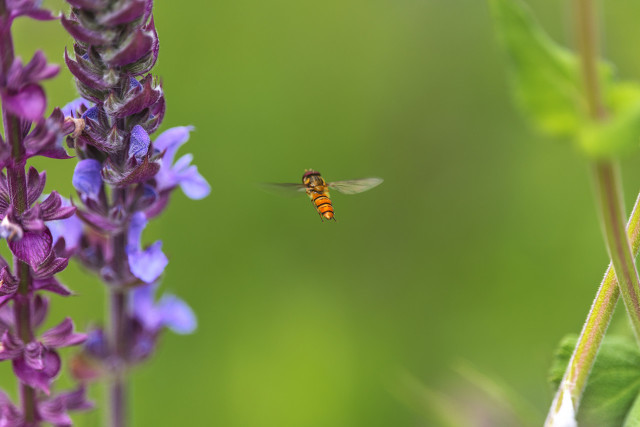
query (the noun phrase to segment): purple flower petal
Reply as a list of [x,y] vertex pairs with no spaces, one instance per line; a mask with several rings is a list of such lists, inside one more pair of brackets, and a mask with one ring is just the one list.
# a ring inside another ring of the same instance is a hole
[[43,421],[50,423],[58,427],[72,426],[72,420],[66,412],[70,410],[87,410],[93,408],[93,404],[87,400],[86,393],[86,389],[83,385],[75,390],[58,394],[58,395],[52,398],[41,401],[39,405],[38,411]]
[[49,195],[39,204],[41,212],[41,216],[44,221],[49,221],[66,219],[74,215],[76,208],[69,203],[63,204],[63,198],[55,191],[54,191]]
[[131,271],[135,276],[147,283],[152,283],[163,273],[165,268],[168,263],[168,259],[161,250],[162,246],[162,241],[158,241],[143,251],[139,250],[128,254],[128,259]]
[[194,130],[194,126],[182,126],[180,127],[174,127],[166,130],[157,137],[154,142],[154,147],[161,151],[167,150],[166,151],[163,157],[163,165],[169,166],[170,168],[176,153],[180,146],[187,142],[190,136],[190,132]]
[[[33,277],[36,279],[40,279],[44,280],[52,277],[56,274],[62,271],[67,267],[68,263],[68,258],[56,257],[54,251],[51,251],[48,257],[35,269]],[[50,289],[45,289],[58,293],[62,292],[63,296],[65,292],[69,292],[67,288],[61,287]]]
[[49,347],[64,347],[77,345],[83,342],[88,338],[86,334],[73,333],[74,326],[71,318],[67,317],[58,325],[50,329],[42,334],[42,343]]
[[158,286],[158,283],[150,283],[150,284],[138,286],[133,290],[131,299],[132,309],[135,314],[135,317],[141,322],[145,329],[156,331],[161,327],[162,320],[159,312],[155,307],[155,292]]
[[185,195],[191,199],[195,200],[199,200],[204,198],[210,194],[211,188],[207,181],[199,174],[196,166],[190,166],[179,174],[178,182]]
[[43,358],[43,354],[44,346],[39,342],[29,342],[24,349],[24,356],[26,365],[29,367],[36,370],[42,370],[44,366]]
[[72,182],[77,191],[93,199],[97,199],[102,189],[102,179],[101,175],[102,165],[98,160],[92,159],[84,159],[77,163],[74,172]]
[[132,251],[136,251],[140,249],[141,245],[141,236],[143,231],[147,224],[147,220],[143,212],[136,212],[131,218],[128,234],[127,245],[127,252]]
[[23,237],[18,240],[10,240],[8,243],[13,254],[19,259],[27,263],[34,269],[44,261],[52,250],[52,237],[49,231],[45,228],[42,232],[37,232],[25,231]]
[[42,360],[43,362],[43,369],[37,370],[30,367],[23,358],[18,358],[13,360],[13,366],[14,372],[21,381],[32,387],[37,388],[49,395],[49,388],[52,380],[56,377],[60,370],[61,364],[60,358],[55,351],[45,349]]
[[54,246],[61,238],[64,238],[66,251],[74,251],[79,246],[83,231],[83,222],[75,215],[68,218],[60,220],[50,221],[46,224],[51,232]]
[[10,400],[6,394],[0,391],[0,426],[4,427],[19,426],[24,425],[24,419],[22,415],[18,409]]
[[84,104],[85,106],[89,103],[85,99],[81,98],[77,98],[64,106],[61,110],[65,117],[74,117],[78,116],[78,111]]
[[142,87],[142,85],[139,80],[138,80],[134,77],[130,77],[130,84],[129,89],[130,91],[143,88]]
[[[22,68],[20,72],[21,77],[23,84],[30,83],[39,83],[40,81],[54,77],[59,73],[59,66],[47,64],[46,57],[42,51],[38,50],[34,55],[27,65]],[[19,59],[15,61],[19,63]]]
[[128,153],[129,158],[134,156],[138,161],[142,161],[142,160],[146,155],[148,151],[150,143],[151,142],[149,136],[145,130],[140,125],[136,125],[131,132],[130,143]]
[[[73,295],[73,292],[54,277],[48,277],[41,279],[34,279],[34,290],[41,290],[51,292],[63,296],[69,296]],[[65,265],[68,261],[68,259],[62,258],[65,262]],[[61,261],[61,257],[56,259]]]
[[0,357],[0,361],[5,360],[15,359],[19,357],[22,353],[24,348],[24,344],[20,339],[13,335],[8,332],[10,331],[5,331],[0,342],[1,344]]
[[12,113],[22,118],[32,121],[36,121],[42,118],[46,108],[46,97],[43,89],[38,84],[28,84],[16,92],[6,92],[2,94],[3,107]]
[[97,106],[95,106],[88,109],[82,114],[82,118],[86,119],[90,119],[95,121],[99,120],[98,119],[99,110]]
[[189,334],[194,332],[197,326],[197,320],[193,311],[184,301],[173,295],[169,294],[163,295],[158,304],[158,309],[161,315],[163,326],[166,326],[176,333],[181,334]]
[[132,216],[128,234],[128,244],[126,249],[131,272],[136,276],[147,283],[152,283],[163,273],[164,269],[169,261],[161,250],[162,242],[158,241],[145,250],[141,250],[141,235],[147,223],[146,217],[141,211]]
[[27,203],[30,207],[40,196],[44,188],[46,181],[46,171],[39,173],[34,167],[30,166],[27,177]]

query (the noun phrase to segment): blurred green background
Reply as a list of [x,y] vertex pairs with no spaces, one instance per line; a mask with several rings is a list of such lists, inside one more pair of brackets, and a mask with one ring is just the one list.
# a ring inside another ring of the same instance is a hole
[[[586,162],[571,146],[550,142],[532,131],[511,102],[505,77],[504,58],[495,40],[487,4],[477,0],[328,0],[321,2],[286,0],[156,1],[155,18],[161,42],[160,58],[154,72],[162,77],[169,108],[162,128],[192,123],[197,129],[181,153],[190,152],[212,187],[212,196],[196,203],[177,191],[167,212],[146,230],[145,241],[162,240],[170,261],[162,287],[188,300],[199,317],[198,333],[187,337],[166,333],[154,358],[132,374],[133,426],[397,426],[436,425],[408,403],[398,379],[406,372],[432,389],[448,388],[451,363],[466,359],[479,370],[510,385],[544,416],[552,395],[545,379],[553,351],[563,334],[579,331],[607,263]],[[322,223],[306,198],[281,198],[259,190],[259,182],[298,182],[305,168],[319,169],[328,181],[380,175],[386,182],[371,192],[353,196],[332,195],[338,221]],[[638,4],[610,1],[600,15],[606,28],[604,50],[626,79],[640,76]],[[72,315],[80,330],[102,319],[105,288],[75,265],[62,275],[79,297],[53,299],[50,325]],[[25,59],[40,47],[53,62],[62,63],[63,48],[72,42],[57,22],[42,23],[20,19],[13,29],[17,52]],[[528,0],[535,13],[555,39],[571,46],[570,1]],[[47,189],[72,194],[70,180],[75,161],[37,160],[35,164],[48,170]],[[70,73],[64,71],[46,85],[50,106],[65,104],[76,96]],[[640,186],[639,156],[623,159],[625,194],[630,208]],[[8,363],[0,364],[0,384],[12,392],[15,388]],[[97,425],[103,415],[98,411],[74,417],[79,425]],[[91,393],[101,407],[103,390],[94,386]],[[63,7],[63,1],[49,1],[50,6]]]

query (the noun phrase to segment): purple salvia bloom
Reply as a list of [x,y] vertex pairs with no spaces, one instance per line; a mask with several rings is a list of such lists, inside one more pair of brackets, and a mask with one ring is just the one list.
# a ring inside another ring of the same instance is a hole
[[77,98],[60,108],[65,117],[78,117],[78,112],[82,106],[87,106],[88,102],[82,98]]
[[192,155],[186,154],[173,164],[174,157],[179,147],[188,141],[190,132],[194,130],[192,126],[185,126],[183,127],[175,127],[167,130],[158,136],[154,142],[154,148],[160,151],[165,151],[162,160],[162,166],[156,177],[159,190],[170,190],[179,185],[187,197],[194,199],[201,199],[207,196],[210,192],[210,187],[206,180],[199,174],[196,166],[190,164],[192,160]]
[[74,390],[62,393],[53,397],[41,401],[39,407],[39,414],[42,421],[50,423],[57,427],[66,427],[72,425],[72,421],[68,414],[68,411],[87,410],[92,409],[94,405],[86,399],[86,389],[83,385]]
[[68,317],[58,325],[43,333],[41,339],[43,344],[48,347],[54,348],[72,346],[77,345],[83,342],[87,339],[87,335],[85,334],[76,333],[73,331],[74,327],[72,320]]
[[[83,223],[77,216],[73,215],[64,219],[48,221],[46,224],[51,233],[54,247],[60,240],[64,239],[65,251],[72,254],[79,246],[83,231]],[[70,201],[65,198],[61,198],[63,207],[71,207]]]
[[52,247],[52,238],[50,233],[46,228],[41,232],[36,232],[26,231],[21,239],[8,241],[9,247],[15,256],[22,261],[27,263],[34,269],[40,265],[47,257],[51,251]]
[[[14,274],[4,259],[0,258],[0,360],[11,360],[14,372],[22,389],[20,410],[4,396],[0,396],[0,426],[37,426],[43,421],[57,423],[52,416],[48,418],[39,410],[46,409],[46,399],[42,400],[40,391],[48,394],[53,380],[60,372],[61,364],[56,347],[80,344],[85,339],[83,335],[74,333],[71,321],[67,319],[38,338],[38,329],[45,322],[49,301],[40,294],[46,291],[68,296],[70,291],[58,282],[54,275],[63,270],[68,262],[67,258],[59,256],[53,248],[53,238],[46,225],[46,221],[63,220],[74,214],[75,206],[63,206],[60,196],[54,191],[44,200],[38,201],[45,185],[46,175],[31,167],[25,174],[27,159],[38,156],[60,159],[69,158],[62,144],[64,136],[76,130],[83,121],[66,120],[62,111],[56,107],[49,117],[44,117],[46,106],[46,96],[41,84],[43,80],[54,77],[60,69],[57,65],[48,64],[43,53],[38,50],[26,65],[14,55],[11,25],[16,16],[26,16],[41,20],[55,18],[51,13],[40,8],[41,0],[1,0],[3,5],[0,9],[0,32],[4,48],[0,50],[0,92],[5,138],[0,137],[0,236],[6,238],[13,256]],[[69,423],[59,417],[60,425]],[[55,402],[66,402],[64,396]]]
[[164,294],[159,301],[155,302],[155,295],[158,285],[155,283],[137,287],[133,292],[132,307],[134,314],[144,328],[152,332],[160,331],[164,326],[179,334],[189,334],[195,331],[197,325],[197,321],[195,315],[191,309],[184,301],[173,295],[169,294]]
[[0,391],[0,427],[15,427],[23,425],[24,419],[19,409],[13,404],[9,398],[4,392]]
[[0,351],[0,360],[12,360],[15,374],[25,383],[41,390],[48,394],[51,381],[56,377],[60,370],[60,359],[54,348],[71,346],[79,344],[86,340],[86,335],[74,333],[72,320],[67,318],[60,324],[45,332],[42,336],[42,342],[35,341],[25,344],[17,337],[6,330],[2,338],[2,351]]
[[5,77],[6,79],[6,85],[0,89],[3,106],[6,110],[17,116],[30,121],[36,121],[42,118],[46,108],[46,98],[43,88],[38,84],[42,80],[47,79],[55,76],[59,70],[59,67],[47,64],[43,53],[38,51],[25,67],[19,58],[15,58]]
[[[82,202],[76,214],[86,224],[75,254],[81,262],[108,283],[112,292],[120,294],[124,298],[112,299],[112,317],[107,333],[99,329],[91,333],[82,353],[74,359],[74,376],[83,379],[93,379],[102,372],[116,373],[114,387],[118,387],[126,367],[150,357],[162,330],[167,327],[179,333],[191,333],[196,327],[195,315],[185,303],[173,295],[165,295],[156,302],[154,298],[155,284],[169,261],[162,251],[162,242],[158,241],[143,249],[140,238],[148,219],[164,210],[173,190],[179,187],[192,199],[201,199],[210,193],[210,186],[192,164],[192,156],[188,154],[173,162],[178,148],[188,140],[191,127],[169,129],[152,142],[152,136],[164,119],[166,105],[160,80],[150,72],[158,57],[159,44],[152,13],[153,0],[123,0],[116,2],[97,0],[67,0],[72,6],[70,15],[61,19],[62,24],[76,41],[72,50],[65,50],[65,61],[76,82],[80,94],[87,102],[83,105],[76,105],[67,112],[82,121],[72,136],[67,137],[67,145],[75,149],[80,162],[72,180]],[[113,319],[120,319],[121,323],[116,326]]]
[[168,261],[161,249],[162,245],[161,241],[156,242],[143,251],[141,248],[141,235],[147,223],[145,216],[142,212],[138,212],[132,217],[128,235],[128,244],[126,250],[131,271],[135,276],[147,283],[152,283],[163,273]]
[[102,165],[98,160],[90,159],[80,160],[76,166],[73,174],[72,183],[78,192],[92,199],[97,199],[102,189],[102,179],[101,175]]

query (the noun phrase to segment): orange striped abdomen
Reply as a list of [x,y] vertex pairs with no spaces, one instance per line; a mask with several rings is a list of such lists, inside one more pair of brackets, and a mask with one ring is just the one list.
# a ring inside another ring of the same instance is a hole
[[315,207],[319,214],[327,220],[334,219],[334,212],[331,201],[327,193],[321,193],[311,192],[310,196]]

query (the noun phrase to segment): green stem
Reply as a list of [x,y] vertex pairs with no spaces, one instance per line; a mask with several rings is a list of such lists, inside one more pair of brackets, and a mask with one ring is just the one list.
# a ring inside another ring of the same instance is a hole
[[617,164],[609,161],[596,162],[593,167],[601,217],[607,248],[612,261],[613,269],[618,280],[619,290],[630,319],[633,332],[640,344],[640,281],[631,247],[624,228],[624,219],[621,187]]
[[[618,282],[612,264],[610,264],[601,283],[582,330],[577,343],[555,396],[548,415],[546,425],[550,426],[554,417],[557,413],[564,398],[569,397],[577,410],[589,375],[608,326],[613,315],[614,309],[620,294]],[[640,251],[640,194],[639,194],[628,222],[627,229],[627,236],[631,243],[634,256],[638,255]]]
[[[640,344],[640,279],[635,265],[634,256],[640,244],[638,237],[640,222],[637,200],[628,228],[629,238],[624,228],[624,214],[621,182],[617,163],[611,160],[595,161],[592,166],[602,227],[611,263],[592,306],[558,391],[551,406],[545,425],[552,426],[563,407],[571,409],[572,413],[562,414],[563,418],[575,416],[591,369],[614,310],[618,297],[622,296],[636,338]],[[608,113],[602,99],[598,75],[597,25],[593,0],[575,0],[576,30],[580,55],[586,105],[590,118],[595,122],[607,120]],[[633,249],[629,243],[630,238],[633,242]],[[564,399],[569,399],[570,407]]]

